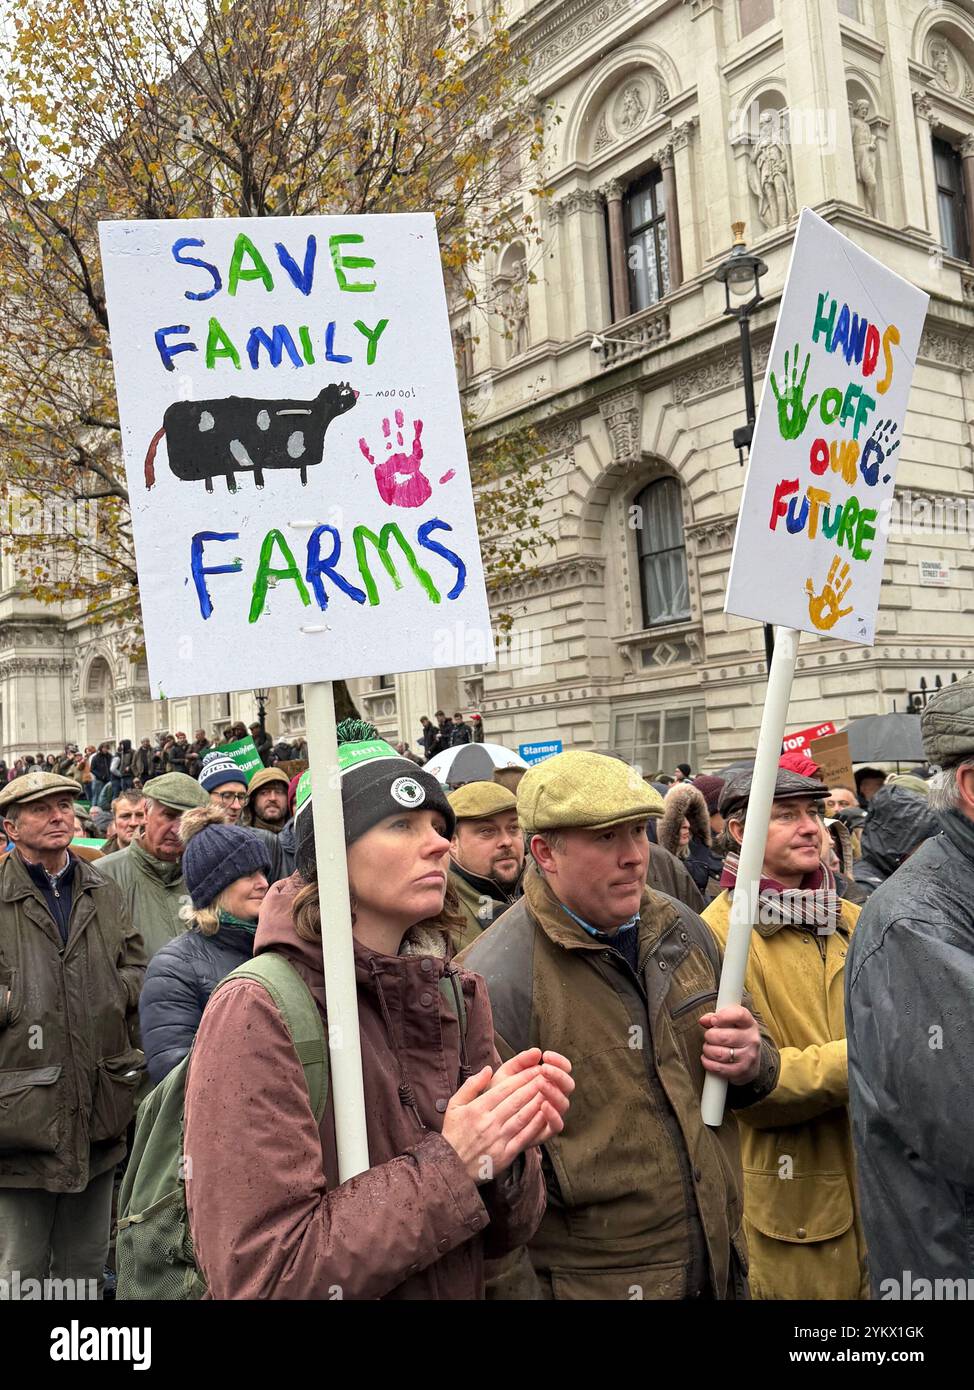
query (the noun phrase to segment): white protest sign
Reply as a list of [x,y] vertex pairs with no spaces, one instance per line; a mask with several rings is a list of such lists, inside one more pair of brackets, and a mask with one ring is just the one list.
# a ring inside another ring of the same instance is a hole
[[885,267],[805,207],[802,212],[769,357],[768,376],[758,411],[724,607],[728,613],[869,645],[873,640],[901,434],[928,296]]
[[102,255],[152,694],[158,698],[416,670],[493,660],[492,642],[434,218],[428,214],[127,222],[100,224]]

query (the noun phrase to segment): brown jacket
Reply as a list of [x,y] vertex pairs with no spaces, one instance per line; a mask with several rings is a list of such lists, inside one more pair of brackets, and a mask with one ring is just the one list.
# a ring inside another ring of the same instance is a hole
[[[383,956],[356,943],[355,955],[370,1163],[368,1172],[338,1185],[332,1088],[320,1129],[315,1126],[302,1069],[280,1015],[260,986],[244,980],[225,985],[206,1008],[192,1055],[186,1093],[185,1152],[193,1167],[186,1197],[194,1243],[213,1298],[476,1299],[484,1296],[483,1258],[501,1255],[529,1239],[542,1217],[545,1197],[537,1148],[499,1179],[479,1186],[469,1177],[456,1152],[440,1135],[446,1104],[459,1083],[461,1028],[438,987],[449,953],[443,934],[413,930],[401,956]],[[280,950],[301,973],[326,1017],[320,944],[301,941],[293,927],[290,907],[301,882],[297,874],[271,887],[262,907],[254,951]],[[482,979],[456,971],[467,1013],[465,1047],[471,1069],[497,1064],[490,1007]],[[418,1116],[401,1097],[411,1089]]]
[[138,1000],[147,964],[141,938],[134,929],[118,889],[91,866],[75,856],[72,909],[66,946],[40,892],[14,851],[0,862],[0,1187],[34,1188],[65,1193],[81,1192],[92,1178],[112,1168],[125,1154],[125,1131],[132,1117],[144,1060],[137,1046]]
[[[746,1255],[741,1234],[742,1182],[737,1122],[730,1110],[757,1102],[775,1087],[780,1061],[766,1031],[761,1071],[753,1086],[729,1090],[729,1109],[719,1130],[706,1128],[699,1113],[703,1080],[701,1016],[715,1008],[720,956],[706,926],[687,908],[646,889],[641,910],[638,977],[615,950],[585,932],[560,906],[533,864],[525,874],[525,896],[460,956],[463,963],[485,975],[502,1054],[533,1045],[561,1052],[572,1060],[576,1087],[564,1130],[544,1147],[549,1210],[529,1249],[541,1297],[561,1299],[681,1299],[696,1273],[695,1236],[704,1240],[702,1278],[716,1298],[746,1296]],[[517,1296],[525,1294],[521,1264]]]

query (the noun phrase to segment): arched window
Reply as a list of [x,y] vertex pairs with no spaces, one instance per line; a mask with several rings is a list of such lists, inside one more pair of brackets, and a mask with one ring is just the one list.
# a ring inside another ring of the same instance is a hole
[[648,484],[633,500],[637,509],[637,544],[644,628],[687,620],[691,616],[680,485],[675,478],[663,478]]

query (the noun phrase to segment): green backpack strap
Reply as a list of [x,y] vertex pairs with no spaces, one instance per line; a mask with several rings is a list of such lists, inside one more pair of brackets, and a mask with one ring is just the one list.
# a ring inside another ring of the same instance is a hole
[[264,952],[238,967],[227,976],[216,989],[235,979],[249,979],[261,984],[268,992],[283,1017],[304,1070],[311,1106],[316,1122],[320,1124],[327,1102],[329,1074],[329,1058],[324,1028],[318,1007],[305,981],[284,956],[275,952]]
[[459,972],[448,966],[445,972],[439,979],[439,990],[450,1011],[457,1016],[460,1027],[461,1036],[465,1041],[467,1034],[467,1011]]

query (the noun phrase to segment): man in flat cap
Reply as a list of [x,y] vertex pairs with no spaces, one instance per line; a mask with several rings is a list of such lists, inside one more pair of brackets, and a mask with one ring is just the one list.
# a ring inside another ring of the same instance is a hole
[[[750,1258],[751,1296],[762,1299],[856,1299],[868,1297],[865,1242],[858,1210],[849,1115],[844,990],[846,957],[860,908],[839,897],[833,872],[822,860],[822,811],[829,792],[823,783],[782,767],[776,777],[745,985],[781,1052],[778,1087],[761,1102],[741,1112],[745,1199],[744,1223]],[[727,782],[718,803],[730,843],[741,846],[753,777],[748,771]],[[720,894],[702,913],[722,950],[726,946],[739,856],[732,850],[725,858]]]
[[974,755],[974,677],[969,675],[937,692],[920,715],[926,759],[941,768],[930,784],[928,805],[939,821],[940,833],[926,841],[867,899],[850,951],[846,1008],[849,1048],[850,1104],[873,1295],[885,1299],[971,1298],[974,1219]]
[[209,804],[209,796],[196,780],[183,773],[169,772],[148,781],[143,788],[146,809],[144,825],[126,849],[108,855],[98,862],[98,872],[118,885],[134,922],[144,941],[148,960],[165,944],[186,929],[186,922],[180,917],[180,908],[189,901],[180,863],[184,847],[179,835],[179,825],[182,814],[191,808]]
[[456,824],[451,844],[450,880],[458,895],[465,922],[459,950],[471,943],[520,897],[524,857],[524,843],[518,820],[516,797],[507,789],[493,782],[478,781],[470,783],[450,793],[447,798],[456,816]]
[[77,783],[61,776],[35,770],[0,789],[0,817],[13,848],[0,864],[0,1276],[9,1298],[99,1297],[109,1244],[114,1169],[125,1153],[125,1136],[145,1062],[136,1045],[138,999],[145,972],[146,954],[117,887],[70,850]]
[[[714,1012],[720,963],[713,937],[692,910],[647,888],[647,818],[657,813],[658,797],[633,768],[597,753],[568,751],[530,768],[520,784],[517,811],[534,861],[525,872],[524,896],[464,952],[460,960],[487,980],[500,1052],[507,1058],[526,1046],[555,1050],[572,1058],[576,1082],[571,1123],[543,1148],[549,1207],[528,1254],[496,1276],[491,1294],[569,1299],[681,1299],[746,1297],[746,1256],[740,1230],[741,1176],[736,1110],[760,1100],[774,1088],[778,1071],[777,1050],[744,1004]],[[700,1099],[707,1070],[729,1081],[728,1111],[720,1128],[712,1131],[701,1121]]]

